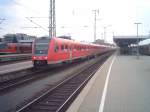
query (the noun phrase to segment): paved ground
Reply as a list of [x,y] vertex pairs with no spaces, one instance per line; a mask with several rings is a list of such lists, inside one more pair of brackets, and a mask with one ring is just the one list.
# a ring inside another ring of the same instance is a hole
[[26,54],[12,54],[0,55],[0,58],[5,57],[11,57],[24,56],[31,56],[33,54],[28,54],[30,53]]
[[[146,56],[141,56],[140,59],[137,59],[136,56],[116,56],[116,58],[112,66],[110,73],[110,77],[108,77],[108,84],[106,87],[106,94],[103,94],[104,86],[106,81],[106,77],[108,76],[108,72],[110,67],[110,65],[113,59],[113,57],[111,57],[95,75],[77,98],[73,103],[68,110],[68,112],[150,112],[150,91],[149,87],[150,83],[150,57]],[[99,110],[100,106],[103,107],[102,111]],[[102,106],[102,102],[104,102],[104,106]]]
[[32,61],[26,61],[24,62],[20,62],[12,64],[1,66],[0,67],[0,75],[6,73],[15,71],[29,68],[33,67]]
[[104,112],[150,112],[150,91],[149,87],[150,83],[150,57],[144,56],[140,57],[140,58],[138,61],[136,57],[132,56],[119,56],[116,60],[114,64],[113,68],[111,72],[112,73],[110,79],[107,94],[105,104]]

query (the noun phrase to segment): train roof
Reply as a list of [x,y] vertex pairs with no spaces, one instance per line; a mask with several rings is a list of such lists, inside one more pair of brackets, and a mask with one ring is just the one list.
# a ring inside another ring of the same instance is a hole
[[72,40],[71,37],[72,36],[68,36],[62,35],[64,36],[59,36],[56,38],[60,38]]
[[98,46],[105,47],[111,47],[107,45],[104,45],[97,44],[86,42],[82,42],[75,40],[63,39],[65,38],[60,38],[54,37],[56,38],[52,38],[58,40],[63,40],[64,42],[68,42],[76,44],[89,45],[93,46],[97,46],[98,48]]
[[150,39],[146,39],[144,40],[139,42],[139,45],[142,46],[142,45],[146,45],[150,44]]
[[34,41],[39,42],[43,42],[47,41],[56,40],[61,43],[61,42],[66,43],[74,44],[79,45],[88,45],[98,47],[113,47],[109,45],[103,45],[97,44],[86,42],[82,42],[75,40],[71,40],[67,38],[63,38],[57,37],[50,38],[47,36],[42,36],[44,37],[36,38],[36,40]]

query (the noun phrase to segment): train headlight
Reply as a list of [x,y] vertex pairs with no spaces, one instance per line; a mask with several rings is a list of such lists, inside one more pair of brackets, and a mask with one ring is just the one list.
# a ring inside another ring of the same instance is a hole
[[46,60],[49,58],[46,56],[43,58]]
[[33,56],[33,59],[36,59],[36,56]]

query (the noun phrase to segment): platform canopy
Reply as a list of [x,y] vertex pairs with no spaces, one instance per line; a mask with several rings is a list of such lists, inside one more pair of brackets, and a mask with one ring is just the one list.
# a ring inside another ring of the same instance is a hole
[[145,39],[145,40],[139,42],[140,47],[141,46],[145,45],[149,45],[150,43],[150,37],[149,39]]
[[113,36],[113,40],[116,44],[117,46],[122,47],[128,47],[128,45],[135,44],[136,44],[141,41],[149,38],[149,36],[139,36],[137,39],[137,36]]

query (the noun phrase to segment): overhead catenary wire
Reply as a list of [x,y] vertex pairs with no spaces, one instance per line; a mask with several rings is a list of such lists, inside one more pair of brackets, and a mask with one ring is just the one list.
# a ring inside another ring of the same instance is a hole
[[48,19],[50,17],[27,17],[33,19],[39,18],[37,19]]
[[25,28],[42,28],[40,27],[20,27],[24,29]]
[[[4,18],[0,18],[0,24],[1,24],[7,19]],[[0,27],[0,31],[1,30],[4,28]]]
[[6,20],[5,18],[4,18],[0,18],[0,24],[4,23],[2,22]]
[[28,17],[25,18],[34,24],[41,28],[45,31],[48,32],[48,29],[47,29],[40,25],[35,22]]

